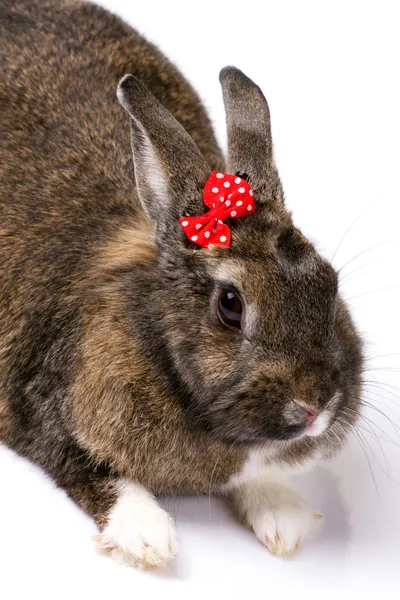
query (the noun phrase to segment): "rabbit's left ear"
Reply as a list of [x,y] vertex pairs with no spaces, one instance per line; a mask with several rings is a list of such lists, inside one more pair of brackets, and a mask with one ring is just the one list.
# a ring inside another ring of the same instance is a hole
[[145,210],[155,226],[156,241],[160,244],[183,243],[186,239],[179,225],[179,218],[188,214],[195,215],[204,212],[202,197],[203,188],[211,171],[193,140],[168,110],[161,105],[141,81],[131,75],[126,75],[121,81],[117,90],[117,95],[121,104],[131,116],[132,146],[136,183],[140,199]]
[[237,68],[229,66],[222,69],[220,76],[226,115],[228,143],[228,168],[230,173],[245,172],[249,177],[249,181],[255,193],[262,187],[263,193],[256,198],[260,202],[268,198],[283,205],[283,196],[278,174],[274,163],[269,106],[260,88],[249,78]]

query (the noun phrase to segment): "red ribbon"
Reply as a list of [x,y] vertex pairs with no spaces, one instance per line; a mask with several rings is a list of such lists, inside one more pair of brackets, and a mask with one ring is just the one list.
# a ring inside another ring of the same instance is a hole
[[188,239],[201,247],[212,247],[216,245],[229,246],[231,239],[230,228],[224,223],[227,219],[232,218],[237,219],[253,213],[256,209],[251,188],[248,182],[238,176],[214,171],[206,182],[203,192],[203,202],[210,210],[205,214],[198,216],[187,216],[179,219],[180,224]]

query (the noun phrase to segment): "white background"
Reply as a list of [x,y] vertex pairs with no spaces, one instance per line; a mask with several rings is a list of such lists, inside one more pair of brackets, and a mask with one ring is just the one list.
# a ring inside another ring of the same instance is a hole
[[341,292],[348,298],[368,348],[365,400],[387,415],[367,407],[362,427],[363,443],[354,436],[345,452],[330,464],[298,482],[305,496],[325,515],[325,526],[320,536],[288,561],[271,557],[252,534],[235,522],[220,501],[204,498],[170,499],[166,502],[177,519],[182,551],[172,566],[164,571],[140,573],[96,554],[91,537],[96,531],[94,524],[35,468],[0,447],[0,597],[9,600],[16,598],[151,598],[158,593],[164,598],[233,598],[246,597],[285,598],[339,597],[345,599],[381,597],[398,598],[400,583],[400,399],[400,355],[398,306],[400,298],[399,173],[400,108],[399,73],[400,40],[398,2],[315,1],[177,2],[107,0],[103,2],[158,45],[181,69],[199,91],[213,119],[220,142],[225,145],[224,115],[218,80],[219,69],[228,63],[238,66],[261,86],[270,104],[276,156],[290,209],[296,222],[328,258],[335,253],[334,265],[342,270]]

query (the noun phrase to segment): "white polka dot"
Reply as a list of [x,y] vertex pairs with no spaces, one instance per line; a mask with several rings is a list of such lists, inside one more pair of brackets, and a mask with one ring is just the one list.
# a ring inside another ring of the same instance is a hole
[[220,196],[220,198],[219,198],[222,203],[224,200],[224,196]]
[[235,183],[237,184],[241,183],[241,179],[240,177],[236,177],[235,179]]
[[221,173],[217,173],[216,176],[219,180],[220,179],[224,178],[224,175]]
[[224,187],[229,188],[230,186],[230,182],[227,181],[223,183]]
[[188,221],[183,221],[182,224],[183,227],[186,227],[188,225]]
[[232,197],[230,196],[234,195],[232,193],[228,195],[228,199]]
[[220,240],[221,242],[225,242],[227,240],[226,236],[220,236]]
[[198,236],[196,235],[192,236],[191,239],[192,241],[196,241],[198,238]]
[[196,224],[196,230],[200,229],[202,226],[201,224]]
[[223,221],[218,219],[218,223],[223,224]]
[[213,193],[218,193],[219,189],[217,187],[213,187],[212,190]]
[[233,210],[234,211],[231,211],[230,215],[232,216],[230,217],[235,217],[237,214],[237,212]]
[[237,201],[236,204],[236,206],[240,206],[244,203],[241,201]]
[[249,204],[247,207],[247,210],[250,211],[251,211],[253,207],[251,207],[253,206]]
[[206,231],[204,235],[205,235],[206,238],[209,238],[210,236],[210,232],[208,231]]
[[250,197],[251,196],[253,196],[253,192],[251,189],[249,192]]
[[231,204],[231,201],[229,200],[228,199],[225,203],[225,204],[228,208]]
[[243,193],[245,192],[245,188],[243,187],[239,187],[241,188],[238,188],[239,193]]
[[214,247],[214,244],[210,243],[208,246],[208,248],[210,248]]

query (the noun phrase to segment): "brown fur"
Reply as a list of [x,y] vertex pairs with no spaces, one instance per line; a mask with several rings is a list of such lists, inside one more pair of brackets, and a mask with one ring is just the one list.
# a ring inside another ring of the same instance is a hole
[[[305,425],[290,399],[297,398],[312,409],[323,409],[337,388],[344,395],[336,413],[346,422],[341,431],[349,430],[359,410],[361,343],[343,302],[337,296],[337,274],[292,224],[273,159],[268,106],[259,88],[234,68],[221,72],[228,127],[228,170],[249,172],[257,205],[255,214],[232,224],[232,247],[197,251],[179,228],[178,216],[203,212],[201,190],[211,169],[224,170],[224,163],[207,116],[195,92],[164,56],[122,21],[98,7],[84,2],[43,0],[0,0],[0,56],[3,65],[0,104],[0,290],[0,439],[47,470],[75,501],[103,526],[115,499],[117,478],[127,475],[159,494],[215,493],[241,468],[249,449],[273,442],[276,460],[297,464],[320,449],[328,454],[342,439],[330,432],[318,439],[293,440]],[[228,331],[219,322],[215,309],[219,286],[235,286],[251,308],[244,332]],[[118,95],[130,118],[118,104],[115,93],[119,79],[127,73],[134,73],[120,82]]]
[[87,307],[83,341],[73,391],[73,429],[79,442],[96,460],[109,463],[112,471],[139,481],[149,489],[157,493],[170,494],[179,489],[180,493],[194,493],[215,492],[240,465],[244,453],[239,449],[229,449],[223,444],[209,440],[197,430],[188,428],[179,400],[168,395],[162,380],[143,357],[134,341],[126,333],[127,325],[121,317],[124,312],[117,289],[114,294],[108,280],[108,286],[98,288],[102,292],[93,296]]

